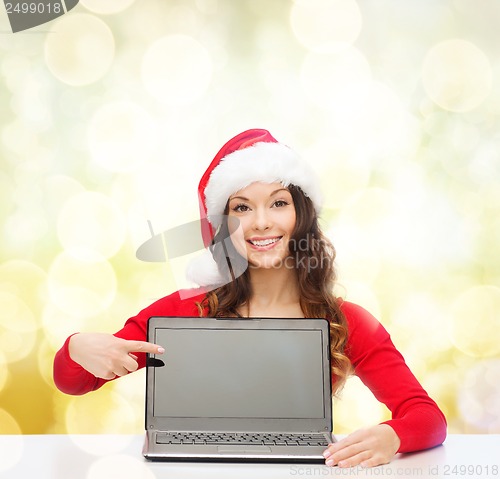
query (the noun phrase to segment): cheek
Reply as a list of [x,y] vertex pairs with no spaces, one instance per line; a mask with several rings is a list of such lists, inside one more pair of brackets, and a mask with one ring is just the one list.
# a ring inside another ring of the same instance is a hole
[[236,232],[240,227],[241,229],[241,222],[238,218],[231,215],[230,214],[227,218],[227,225],[230,236],[231,235]]
[[286,220],[286,225],[285,227],[289,235],[291,236],[295,228],[296,224],[296,215],[295,211],[292,212]]
[[230,238],[233,245],[240,255],[246,256],[246,243],[244,237],[243,229],[241,223],[238,227],[230,229]]

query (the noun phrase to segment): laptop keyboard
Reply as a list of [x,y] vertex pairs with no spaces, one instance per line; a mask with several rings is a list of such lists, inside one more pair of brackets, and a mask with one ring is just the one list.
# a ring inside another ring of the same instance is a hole
[[187,444],[191,445],[195,444],[202,445],[228,445],[232,444],[245,445],[272,445],[287,446],[291,445],[308,446],[327,446],[328,442],[324,435],[311,433],[290,434],[254,433],[230,433],[184,432],[157,433],[157,443],[162,444]]

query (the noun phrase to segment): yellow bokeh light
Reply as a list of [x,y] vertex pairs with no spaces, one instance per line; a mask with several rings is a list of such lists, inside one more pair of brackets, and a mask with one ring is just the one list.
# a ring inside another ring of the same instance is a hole
[[50,214],[51,218],[57,218],[61,210],[69,199],[74,195],[85,192],[85,188],[76,179],[63,175],[54,175],[48,177],[43,183],[46,210]]
[[291,10],[290,21],[294,34],[302,45],[311,50],[319,52],[331,52],[344,48],[348,44],[352,44],[361,32],[362,22],[361,13],[355,0],[296,0]]
[[380,303],[375,293],[368,284],[352,280],[345,280],[340,278],[336,287],[336,294],[347,301],[352,302],[361,306],[371,313],[374,316],[379,320],[381,317],[381,312]]
[[372,158],[384,158],[384,166],[391,168],[401,165],[401,159],[410,159],[418,148],[421,137],[420,126],[416,118],[409,113],[396,92],[384,84],[373,81],[364,99],[361,112],[355,108],[334,123],[342,138],[351,140],[352,148],[360,148],[359,141],[360,136],[364,138],[363,145],[365,155]]
[[[21,430],[17,422],[13,416],[8,412],[2,408],[0,408],[0,435],[12,435],[21,434]],[[2,465],[3,461],[0,461],[0,468]],[[0,451],[2,451],[1,447]]]
[[8,292],[21,298],[28,308],[36,315],[41,311],[46,300],[46,274],[44,270],[34,263],[22,260],[11,260],[4,263],[0,264],[0,289],[4,292]]
[[[127,398],[136,410],[138,417],[142,417],[145,401],[146,370],[142,369],[137,371],[133,374],[129,374],[119,379],[120,380],[113,383],[114,391],[123,397]],[[143,428],[142,422],[139,426],[141,432]]]
[[329,230],[328,235],[332,240],[338,252],[337,260],[340,273],[340,282],[349,281],[355,281],[369,284],[376,280],[385,254],[388,250],[387,239],[387,232],[392,229],[391,225],[394,213],[394,198],[389,191],[379,188],[369,188],[355,192],[348,198],[338,218]]
[[455,414],[450,411],[455,408],[455,401],[457,390],[463,380],[463,375],[464,369],[458,367],[451,361],[442,362],[438,367],[428,368],[423,375],[419,375],[419,371],[415,371],[424,388],[429,394],[438,404],[447,419],[449,428],[449,433],[454,433],[450,423]]
[[359,227],[365,234],[367,243],[376,243],[379,247],[385,243],[388,231],[387,226],[395,212],[395,207],[396,203],[394,195],[388,190],[374,187],[362,190],[351,196],[350,200],[342,211],[340,217],[340,221],[342,225],[351,225]]
[[409,266],[416,269],[435,267],[437,263],[456,262],[467,259],[470,255],[472,236],[465,223],[447,197],[443,196],[426,185],[419,165],[407,163],[392,174],[391,179],[393,183],[390,188],[369,188],[354,194],[341,211],[332,237],[336,239],[340,257],[344,247],[349,255],[358,251],[360,255],[379,257],[385,262],[401,266]]
[[4,126],[1,139],[2,141],[2,146],[19,155],[28,156],[28,153],[38,147],[38,139],[35,133],[26,129],[25,122],[20,119],[8,123]]
[[145,462],[133,457],[126,455],[112,455],[107,457],[101,458],[92,463],[87,474],[87,479],[108,479],[111,477],[119,477],[122,479],[134,479],[138,478],[145,479],[154,479],[156,476],[152,470],[147,466]]
[[[23,129],[26,133],[26,121],[35,126],[37,131],[45,130],[51,126],[51,106],[46,86],[42,80],[44,75],[30,69],[13,88],[13,96],[14,100],[10,103],[13,110],[23,122]],[[25,147],[32,149],[30,158],[32,158],[36,150],[32,144]],[[34,164],[35,169],[37,164]]]
[[[500,71],[496,2],[454,0],[449,2],[362,2],[358,0],[293,0],[289,2],[249,1],[241,8],[220,0],[142,2],[131,0],[83,0],[68,14],[23,34],[0,34],[0,224],[0,290],[8,308],[0,316],[0,432],[35,434],[67,433],[66,410],[72,398],[56,390],[51,373],[54,355],[69,334],[78,331],[114,332],[144,306],[176,289],[182,268],[175,261],[150,263],[137,260],[133,251],[151,237],[148,219],[156,234],[199,218],[196,182],[224,141],[246,128],[263,127],[298,152],[318,172],[325,201],[320,221],[338,252],[339,294],[367,308],[384,323],[416,375],[447,415],[450,433],[498,433],[498,367],[489,363],[499,358],[498,312],[500,214],[499,134],[500,90],[493,82]],[[144,370],[107,385],[94,394],[103,404],[76,411],[95,427],[78,431],[116,433],[118,420],[107,417],[117,401],[109,396],[117,393],[130,408],[121,405],[128,425],[118,430],[135,435],[144,430]],[[358,403],[341,416],[344,433],[382,417],[368,390],[353,385],[353,401]],[[120,437],[120,445],[74,437],[74,442],[87,454],[120,454],[126,449],[130,437]],[[0,476],[16,475],[9,468],[20,455],[0,439]],[[105,197],[102,203],[79,201],[93,190]],[[97,463],[92,474],[105,476],[106,464]],[[3,33],[11,30],[6,14],[0,18]],[[10,313],[15,305],[20,316],[20,331]],[[27,391],[35,391],[36,399],[26,407]]]
[[452,344],[446,332],[446,326],[448,318],[448,313],[445,307],[432,296],[425,292],[412,292],[398,298],[398,302],[392,306],[390,320],[390,332],[398,341],[405,358],[410,365],[412,370],[417,376],[424,376],[428,371],[432,359],[437,353],[448,351],[452,348]]
[[63,342],[53,346],[44,338],[37,342],[37,352],[35,358],[37,365],[38,371],[40,375],[47,385],[51,388],[55,388],[53,377],[53,368],[54,358],[56,351],[62,348]]
[[17,296],[7,292],[0,291],[0,303],[2,307],[0,311],[0,348],[9,362],[17,361],[24,358],[30,354],[35,344],[36,332],[40,326],[37,322],[33,313],[23,301]]
[[303,151],[302,158],[320,173],[320,180],[322,184],[323,204],[325,208],[340,210],[354,193],[368,186],[372,167],[369,156],[364,154],[360,148],[348,143],[331,140],[323,140],[315,143]]
[[48,223],[45,219],[43,209],[33,204],[28,207],[24,207],[17,210],[12,214],[8,218],[4,225],[6,237],[15,245],[32,245],[41,239],[48,231]]
[[470,432],[487,433],[496,433],[500,428],[500,417],[498,413],[500,405],[500,386],[498,379],[500,376],[500,359],[493,359],[480,362],[466,372],[463,382],[458,393],[458,407],[463,420],[474,429]]
[[387,419],[387,410],[384,405],[378,402],[373,396],[371,392],[361,381],[357,376],[351,376],[346,383],[344,388],[340,395],[340,398],[334,400],[334,434],[348,434],[360,428],[379,423]]
[[331,239],[337,251],[336,261],[338,270],[338,283],[341,288],[347,288],[347,282],[353,281],[369,285],[373,285],[380,273],[382,262],[382,258],[379,252],[372,248],[366,248],[363,239],[358,236],[353,239],[352,234],[359,234],[358,232],[350,228],[339,230],[333,229],[328,235]]
[[116,254],[125,240],[126,232],[126,221],[123,213],[108,196],[94,192],[85,192],[71,197],[66,203],[59,214],[57,228],[59,238],[66,252],[76,258],[86,261],[97,261],[110,258]]
[[46,36],[45,45],[45,60],[48,67],[54,76],[64,83],[75,86],[87,85],[96,81],[104,76],[112,64],[115,48],[113,35],[109,27],[101,20],[93,15],[76,13],[66,15],[54,23],[51,28],[51,34]]
[[422,70],[423,85],[428,96],[437,104],[444,109],[456,112],[463,112],[471,110],[480,105],[490,93],[492,88],[492,71],[490,63],[484,52],[472,43],[461,39],[451,39],[440,43],[431,48],[425,57]]
[[31,72],[32,64],[30,60],[17,52],[9,51],[2,55],[2,60],[0,64],[0,70],[4,76],[5,86],[12,91],[15,91],[19,86],[19,78],[23,78]]
[[83,6],[89,10],[98,14],[115,14],[122,11],[127,9],[133,4],[135,0],[107,0],[103,2],[99,0],[80,0],[80,2]]
[[[7,361],[4,352],[0,348],[0,393],[7,383],[8,379],[9,379],[9,369]],[[2,334],[0,331],[0,335]]]
[[49,292],[52,302],[65,313],[79,317],[87,317],[95,315],[103,311],[110,306],[115,297],[117,288],[115,271],[107,261],[95,262],[85,262],[77,259],[64,252],[56,257],[50,267],[48,277]]
[[[0,213],[1,217],[5,217],[10,211],[10,199],[12,198],[14,190],[14,186],[12,183],[12,179],[7,176],[4,172],[0,171]],[[4,143],[3,137],[0,137],[2,141],[2,145]]]
[[119,172],[130,172],[144,166],[152,154],[158,141],[159,135],[151,118],[148,113],[137,105],[130,102],[117,102],[103,105],[94,115],[88,128],[89,147],[94,161],[107,170]]
[[213,67],[211,59],[205,47],[193,38],[185,35],[170,35],[156,41],[149,47],[144,56],[142,66],[142,80],[148,92],[160,102],[171,105],[186,105],[194,102],[204,94],[211,81]]
[[[172,173],[165,169],[165,165],[159,165],[155,164],[137,173],[136,178],[137,190],[141,203],[143,219],[142,218],[143,225],[147,225],[147,220],[151,221],[155,233],[186,223],[187,215],[188,212],[186,206],[191,199],[196,199],[196,188],[188,189],[186,183],[172,178]],[[176,178],[180,175],[184,175],[184,168],[190,168],[191,173],[193,171],[192,164],[184,160],[182,151],[178,157],[178,165],[176,165],[175,174]],[[168,188],[165,187],[168,181]],[[183,207],[178,207],[181,203]]]
[[366,59],[360,51],[350,46],[340,51],[332,54],[316,53],[310,53],[306,56],[302,65],[301,74],[302,85],[305,93],[317,106],[331,111],[333,116],[340,118],[345,115],[350,116],[354,110],[359,112],[371,87],[371,72],[370,67]]
[[[135,411],[127,399],[116,393],[115,393],[108,384],[107,389],[97,392],[79,397],[71,398],[66,411],[66,425],[68,433],[73,434],[100,434],[113,432],[115,434],[131,433],[133,431],[139,414],[143,418],[143,411]],[[98,421],[91,420],[99,417]]]
[[44,309],[42,316],[42,321],[45,335],[48,342],[53,349],[57,350],[61,347],[68,336],[73,333],[83,331],[85,323],[84,318],[69,314],[61,310],[49,302]]
[[24,440],[21,434],[21,430],[17,422],[12,415],[0,407],[0,473],[7,471],[18,463],[22,458],[24,450]]
[[484,358],[500,355],[500,336],[498,332],[500,324],[500,288],[490,285],[483,285],[473,287],[458,296],[452,304],[449,331],[450,338],[453,343],[460,351],[473,357]]

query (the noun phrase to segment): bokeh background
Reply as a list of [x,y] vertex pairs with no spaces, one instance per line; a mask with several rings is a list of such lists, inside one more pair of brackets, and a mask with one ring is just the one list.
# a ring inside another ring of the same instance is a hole
[[[338,251],[339,294],[366,307],[386,326],[415,374],[445,412],[451,433],[500,433],[500,247],[500,83],[500,3],[496,0],[141,0],[85,0],[61,18],[23,33],[11,34],[5,10],[0,7],[0,433],[142,433],[145,371],[132,374],[84,397],[68,397],[57,391],[52,382],[52,357],[72,331],[114,332],[143,307],[181,286],[172,263],[142,263],[134,253],[152,234],[198,219],[196,184],[215,153],[234,133],[260,126],[301,154],[321,176],[325,203],[321,222]],[[387,419],[387,411],[356,378],[351,378],[335,408],[335,432],[343,433]]]

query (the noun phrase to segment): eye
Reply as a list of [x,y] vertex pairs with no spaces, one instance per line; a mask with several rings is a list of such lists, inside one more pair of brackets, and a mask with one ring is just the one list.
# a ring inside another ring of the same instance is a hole
[[245,212],[250,210],[250,208],[246,205],[242,203],[240,204],[238,204],[231,209],[235,212]]
[[278,200],[273,203],[273,207],[283,207],[289,205],[289,203],[284,200]]

